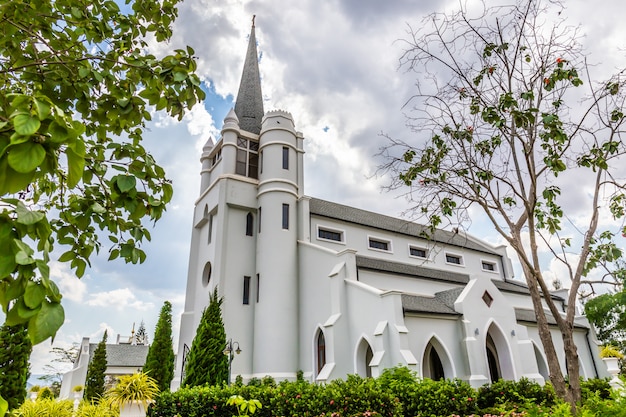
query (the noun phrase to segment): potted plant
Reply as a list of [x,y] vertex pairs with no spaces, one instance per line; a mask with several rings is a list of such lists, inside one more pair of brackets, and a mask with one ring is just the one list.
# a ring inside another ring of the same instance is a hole
[[125,375],[120,377],[117,384],[107,392],[106,397],[111,401],[111,405],[119,407],[120,411],[120,417],[145,417],[147,406],[159,392],[159,389],[156,381],[144,373],[140,372],[132,375]]
[[616,375],[619,371],[619,360],[625,357],[619,349],[612,345],[604,345],[600,352],[600,356],[606,364],[608,372],[612,375]]
[[37,399],[39,391],[41,390],[41,387],[39,385],[35,385],[30,388],[30,398],[33,402],[34,401]]
[[81,398],[84,388],[82,385],[77,385],[72,388],[72,393],[73,391],[76,398]]

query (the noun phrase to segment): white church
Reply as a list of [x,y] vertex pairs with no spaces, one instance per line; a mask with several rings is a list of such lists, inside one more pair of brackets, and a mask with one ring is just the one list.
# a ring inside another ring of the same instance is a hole
[[[523,377],[542,383],[548,379],[548,371],[527,286],[513,279],[513,268],[504,246],[496,247],[461,232],[438,231],[429,239],[423,238],[424,226],[305,195],[303,176],[304,136],[296,128],[291,114],[281,109],[264,113],[254,28],[253,24],[235,108],[226,116],[219,141],[208,140],[201,156],[201,189],[195,205],[188,275],[173,388],[180,386],[186,354],[192,343],[201,315],[215,286],[224,300],[222,310],[227,338],[242,350],[232,361],[232,376],[241,375],[244,380],[269,375],[277,380],[294,379],[300,370],[309,381],[322,382],[351,375],[378,376],[385,368],[403,365],[428,378],[459,378],[476,387],[501,378],[517,380]],[[598,354],[598,343],[587,320],[582,316],[576,319],[575,332],[582,377],[609,376]],[[555,325],[553,337],[558,351],[563,346]],[[564,291],[549,295],[563,304],[566,299]]]

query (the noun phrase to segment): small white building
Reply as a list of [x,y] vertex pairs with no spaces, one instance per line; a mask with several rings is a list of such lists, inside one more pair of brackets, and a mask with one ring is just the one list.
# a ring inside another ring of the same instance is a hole
[[[118,335],[115,344],[106,344],[107,368],[105,372],[105,382],[112,383],[119,377],[123,375],[131,375],[142,370],[145,363],[149,348],[147,338],[137,343],[135,336],[122,336]],[[62,398],[73,398],[72,390],[76,386],[85,386],[88,367],[92,359],[98,343],[90,343],[89,337],[84,337],[79,348],[77,357],[73,365],[73,369],[64,374],[59,397]]]
[[[459,378],[477,386],[501,378],[516,380],[524,377],[543,383],[549,376],[528,289],[522,282],[513,279],[513,269],[504,246],[495,247],[464,233],[439,230],[426,239],[427,228],[418,224],[306,196],[303,189],[304,137],[297,129],[290,113],[280,110],[264,113],[253,24],[235,109],[226,116],[218,142],[208,141],[201,156],[201,190],[195,205],[186,295],[173,388],[180,386],[187,348],[191,346],[201,315],[215,286],[224,300],[222,310],[227,337],[238,343],[241,350],[232,363],[232,374],[248,379],[270,375],[278,380],[295,378],[300,369],[310,381],[325,381],[353,374],[377,376],[386,368],[402,364],[429,378]],[[597,342],[588,321],[582,316],[576,319],[575,335],[580,359],[581,375],[591,377],[608,375],[597,354]],[[563,347],[556,326],[553,335],[557,350]],[[564,303],[565,298],[552,294],[553,298]]]

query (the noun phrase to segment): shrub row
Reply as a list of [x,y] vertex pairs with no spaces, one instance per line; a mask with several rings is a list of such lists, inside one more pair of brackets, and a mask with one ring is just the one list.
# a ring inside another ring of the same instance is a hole
[[[179,389],[175,392],[163,392],[149,410],[149,417],[167,417],[232,416],[235,410],[226,404],[229,397],[239,395],[246,399],[258,399],[263,407],[254,413],[254,417],[291,416],[305,417],[322,416],[334,417],[355,416],[381,416],[385,417],[408,416],[434,417],[455,415],[462,416],[490,414],[500,415],[503,410],[549,409],[558,403],[550,383],[543,386],[526,379],[518,381],[500,381],[476,390],[467,383],[459,380],[441,380],[419,379],[408,369],[399,367],[387,370],[377,379],[349,376],[346,381],[336,380],[326,384],[312,384],[301,380],[293,382],[284,381],[277,384],[271,377],[253,381],[247,385],[237,383],[231,386],[208,386]],[[583,389],[587,397],[599,400],[608,398],[610,390],[607,380],[591,380],[583,383]]]

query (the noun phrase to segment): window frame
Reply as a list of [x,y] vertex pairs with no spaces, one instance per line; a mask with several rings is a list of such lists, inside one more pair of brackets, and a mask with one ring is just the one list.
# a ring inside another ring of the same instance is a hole
[[[339,244],[346,244],[345,239],[345,230],[325,226],[317,224],[316,227],[316,239],[322,241],[334,243]],[[319,236],[322,231],[339,234],[340,240],[336,240],[323,237]]]
[[[372,250],[387,253],[393,253],[392,241],[389,239],[368,235],[367,238],[367,245],[369,250]],[[386,244],[387,248],[386,249],[374,247],[372,246],[372,242],[383,243],[381,244]]]
[[[258,180],[259,178],[259,142],[255,140],[249,139],[239,136],[236,143],[235,174]],[[256,164],[251,163],[256,159]]]
[[[408,245],[409,251],[409,257],[419,259],[427,260],[429,259],[430,251],[426,247],[410,244]],[[412,254],[412,249],[423,251],[425,255],[423,256]]]
[[249,276],[244,276],[243,285],[243,298],[242,303],[245,305],[249,305],[250,297],[250,283],[251,277]]
[[254,232],[254,217],[252,213],[248,212],[246,216],[246,223],[245,232],[246,236],[253,236]]
[[[481,270],[485,272],[494,273],[499,273],[497,262],[490,260],[485,259],[481,259]],[[494,268],[492,269],[485,268],[485,265],[490,265]]]
[[290,213],[289,215],[290,209],[290,205],[286,203],[282,203],[282,229],[285,230],[289,230],[290,222]]
[[282,149],[282,168],[285,170],[289,170],[289,147],[285,146],[283,146]]
[[[458,267],[464,267],[465,265],[464,259],[463,256],[457,253],[449,252],[445,252],[444,255],[445,259],[445,263],[448,265],[452,265]],[[454,262],[450,262],[448,259],[449,257],[453,258],[457,258],[459,261],[458,263]]]

